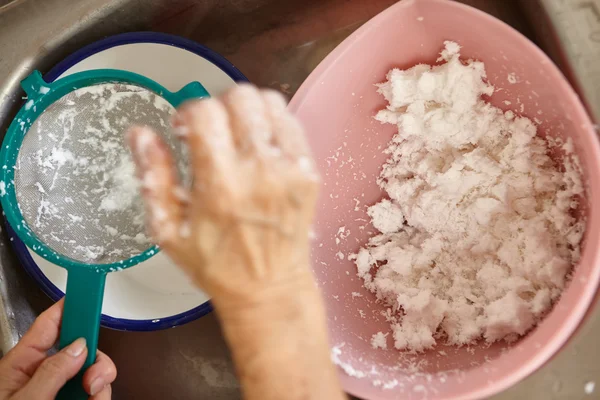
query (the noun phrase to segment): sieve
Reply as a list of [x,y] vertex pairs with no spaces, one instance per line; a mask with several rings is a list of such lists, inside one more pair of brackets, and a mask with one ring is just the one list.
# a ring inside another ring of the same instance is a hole
[[85,337],[89,353],[82,369],[59,393],[58,399],[88,399],[81,382],[83,373],[95,360],[106,274],[133,266],[153,256],[159,251],[144,234],[143,206],[137,181],[133,177],[134,165],[124,140],[125,130],[132,125],[147,125],[158,131],[176,156],[180,172],[185,181],[186,153],[170,129],[169,116],[177,106],[189,99],[208,97],[208,93],[199,82],[189,83],[177,92],[171,92],[152,80],[132,72],[110,69],[101,69],[76,73],[51,83],[44,82],[40,72],[35,71],[20,83],[28,98],[7,130],[0,153],[0,200],[6,219],[20,239],[31,249],[45,259],[66,269],[68,274],[59,346],[63,348],[78,338]]

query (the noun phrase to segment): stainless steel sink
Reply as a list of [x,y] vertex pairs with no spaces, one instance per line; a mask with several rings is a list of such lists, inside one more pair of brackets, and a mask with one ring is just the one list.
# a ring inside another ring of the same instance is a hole
[[[34,68],[44,71],[79,47],[111,34],[140,30],[162,31],[188,37],[206,45],[226,56],[256,84],[273,87],[291,96],[320,60],[351,32],[375,14],[392,4],[393,0],[18,0],[0,0],[0,132],[5,130],[21,101],[20,80]],[[119,368],[119,377],[114,386],[114,399],[238,399],[240,395],[228,352],[214,315],[209,315],[193,323],[175,329],[150,333],[133,333],[102,330],[100,348],[112,356]],[[588,11],[600,6],[600,0],[464,0],[464,2],[488,12],[505,21],[541,45],[559,64],[588,98],[589,109],[598,111],[594,88],[588,84],[593,70],[584,61],[593,56],[573,57],[578,43],[565,29],[563,8],[574,5]],[[600,379],[600,349],[593,343],[600,332],[600,320],[596,311],[569,345],[543,369],[495,399],[568,399],[585,398],[584,383]],[[0,349],[5,353],[15,344],[37,314],[49,305],[49,301],[19,266],[11,251],[7,237],[4,233],[0,242]],[[600,398],[596,392],[587,398]],[[549,18],[543,10],[551,10]]]

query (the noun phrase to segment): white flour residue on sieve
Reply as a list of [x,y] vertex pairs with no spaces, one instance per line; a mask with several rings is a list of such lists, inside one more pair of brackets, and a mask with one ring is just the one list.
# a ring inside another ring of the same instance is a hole
[[181,172],[186,162],[185,153],[171,132],[169,120],[175,110],[166,100],[141,87],[119,84],[103,84],[75,90],[52,105],[37,119],[25,138],[19,156],[15,178],[19,205],[27,223],[36,234],[52,248],[73,258],[93,262],[114,262],[138,254],[151,244],[144,232],[144,208],[140,193],[140,184],[135,175],[135,166],[124,137],[127,129],[133,125],[147,125],[161,134],[176,156]]
[[[586,224],[574,217],[584,192],[579,164],[570,141],[538,138],[534,122],[511,112],[505,113],[481,99],[495,91],[486,81],[485,66],[479,61],[460,62],[458,44],[446,41],[439,66],[419,65],[407,70],[393,69],[378,89],[390,105],[375,117],[382,123],[397,124],[399,130],[386,150],[389,155],[377,183],[390,197],[370,207],[368,213],[380,233],[355,255],[358,273],[367,288],[389,307],[391,330],[396,348],[420,352],[431,348],[440,341],[452,345],[470,345],[482,337],[489,343],[501,340],[512,341],[525,334],[543,318],[566,285],[568,273],[580,257],[580,244]],[[562,169],[549,157],[550,153],[563,154]],[[373,345],[383,344],[379,335]]]
[[135,165],[130,155],[126,154],[122,154],[118,162],[117,167],[111,170],[107,171],[107,177],[109,184],[99,206],[99,210],[112,211],[119,210],[123,210],[132,206],[134,202],[139,195],[140,184],[135,174]]

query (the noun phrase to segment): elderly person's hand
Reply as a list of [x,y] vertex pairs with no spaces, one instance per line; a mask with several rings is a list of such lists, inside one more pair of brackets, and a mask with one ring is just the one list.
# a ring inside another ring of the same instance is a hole
[[[87,351],[84,339],[79,339],[52,356],[48,356],[48,352],[58,341],[63,305],[62,299],[39,316],[30,329],[13,349],[8,352],[0,361],[0,400],[53,400],[64,384],[78,373],[85,362]],[[111,383],[116,379],[116,367],[109,357],[102,352],[98,352],[96,362],[85,373],[83,379],[84,389],[91,395],[90,400],[111,400]]]
[[309,234],[318,188],[318,176],[300,125],[287,111],[284,99],[277,93],[243,85],[232,90],[220,99],[209,99],[184,104],[172,122],[189,148],[193,186],[190,190],[181,187],[169,149],[155,133],[147,128],[136,128],[130,131],[129,140],[143,185],[150,232],[155,240],[189,275],[195,282],[211,296],[233,354],[246,399],[339,399],[343,397],[330,359],[326,333],[325,314],[321,299],[312,277],[309,262]]
[[284,99],[275,92],[261,92],[249,86],[242,86],[228,93],[221,101],[213,99],[185,104],[175,117],[173,123],[188,144],[194,181],[193,188],[188,191],[180,185],[171,155],[157,135],[147,128],[133,129],[130,134],[130,141],[143,184],[151,233],[157,243],[218,303],[228,307],[241,307],[250,298],[266,295],[265,291],[288,285],[292,281],[308,277],[308,249],[309,231],[319,181],[299,124],[287,113]]

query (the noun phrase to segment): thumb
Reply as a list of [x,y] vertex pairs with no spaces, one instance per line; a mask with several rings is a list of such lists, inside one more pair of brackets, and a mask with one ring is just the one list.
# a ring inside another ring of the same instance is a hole
[[84,338],[79,338],[56,354],[44,360],[24,388],[18,392],[16,398],[30,399],[51,400],[55,398],[59,390],[65,385],[68,380],[76,375],[81,369],[85,361],[87,354],[86,342]]

